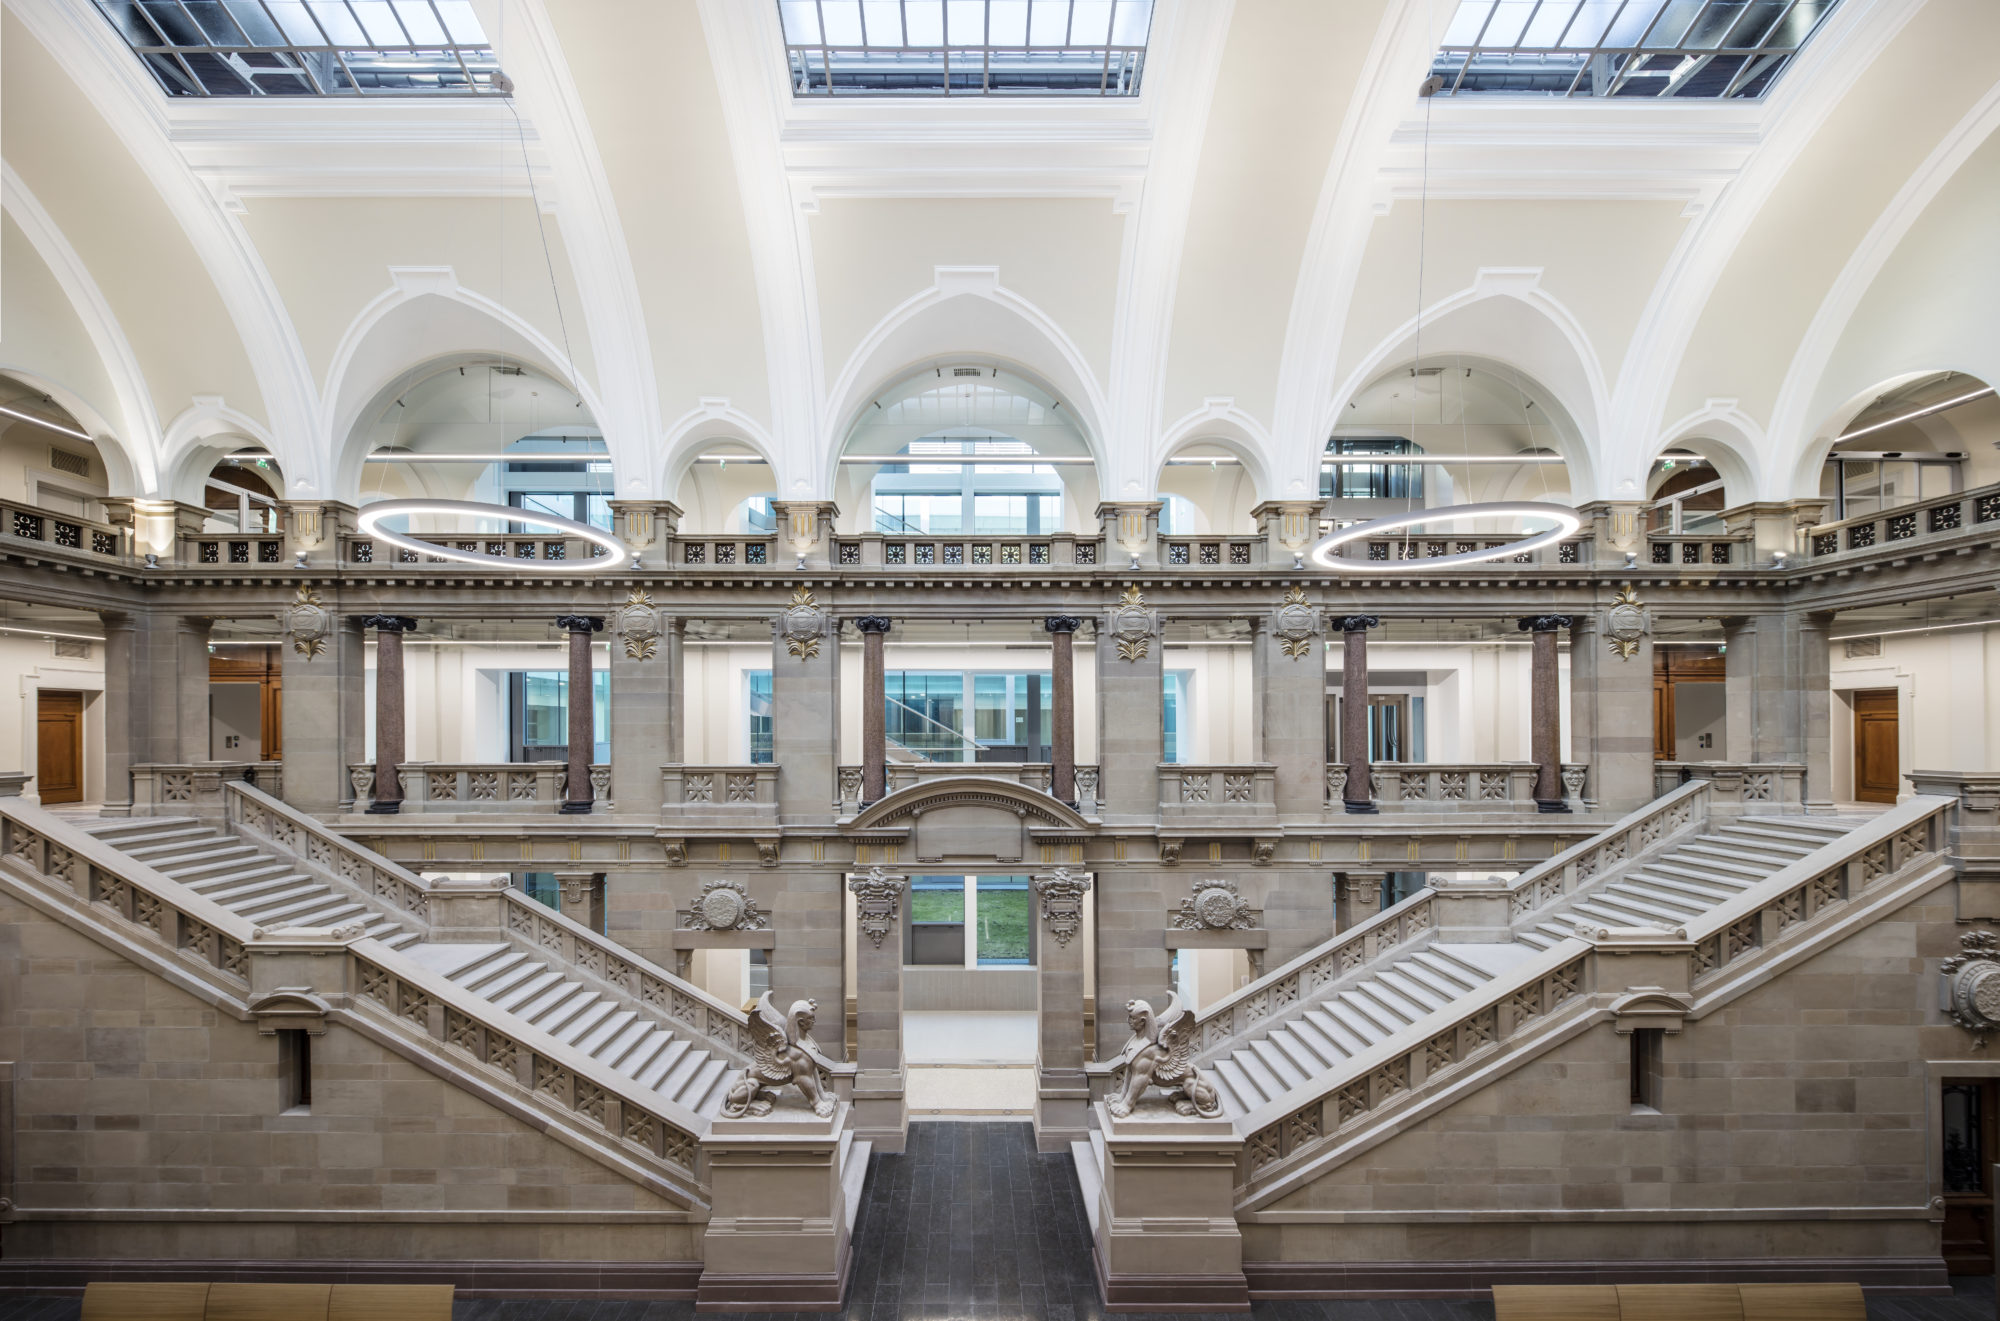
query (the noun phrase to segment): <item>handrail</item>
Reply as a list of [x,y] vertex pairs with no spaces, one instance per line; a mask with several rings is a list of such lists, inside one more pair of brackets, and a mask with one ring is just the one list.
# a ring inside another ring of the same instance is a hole
[[[982,745],[962,732],[940,722],[898,699],[885,696],[885,700],[889,705],[900,708],[924,722],[934,726],[960,741],[962,747],[971,749],[976,756]],[[896,739],[903,746],[914,752],[920,752],[920,749],[912,748]]]
[[229,781],[225,783],[225,819],[366,890],[376,898],[393,905],[428,929],[430,920],[430,900],[435,890],[429,880],[381,855],[361,848],[302,812],[242,781]]

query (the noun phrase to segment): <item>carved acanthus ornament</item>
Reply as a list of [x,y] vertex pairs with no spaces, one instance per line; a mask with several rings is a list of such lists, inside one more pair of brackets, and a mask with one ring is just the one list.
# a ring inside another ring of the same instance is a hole
[[1060,947],[1065,947],[1080,928],[1082,917],[1082,898],[1092,889],[1092,879],[1086,875],[1075,875],[1060,866],[1053,873],[1035,876],[1031,883],[1035,892],[1041,898],[1041,918]]
[[1940,969],[1943,977],[1942,998],[1947,1016],[1974,1035],[1974,1049],[1984,1049],[1987,1036],[2000,1030],[2000,938],[1989,930],[1968,931],[1960,937],[1961,953],[1942,962]]
[[795,1084],[818,1117],[831,1117],[837,1104],[830,1075],[837,1065],[821,1051],[812,1035],[817,1007],[816,999],[795,1000],[787,1014],[779,1015],[768,991],[761,996],[748,1019],[753,1061],[725,1096],[721,1113],[728,1118],[769,1115],[784,1087]]
[[1193,1063],[1200,1028],[1193,1014],[1183,1007],[1177,994],[1171,994],[1164,1011],[1156,1016],[1148,1000],[1130,1000],[1126,1006],[1132,1034],[1114,1062],[1106,1108],[1113,1117],[1126,1118],[1150,1087],[1160,1087],[1181,1115],[1214,1118],[1221,1114],[1220,1100],[1213,1086],[1203,1079]]
[[1637,597],[1630,583],[1623,585],[1613,600],[1605,619],[1605,635],[1611,651],[1623,659],[1629,659],[1636,655],[1640,642],[1650,630],[1650,614]]
[[804,584],[794,588],[790,604],[777,621],[778,632],[785,642],[788,651],[794,658],[805,660],[817,657],[827,626],[828,615],[817,603],[813,593]]
[[1248,930],[1254,926],[1253,910],[1240,893],[1234,881],[1224,878],[1193,881],[1191,895],[1181,900],[1179,911],[1170,917],[1169,927],[1176,930]]
[[714,879],[704,883],[701,893],[689,909],[687,927],[691,930],[725,931],[736,930],[766,930],[769,924],[741,882],[725,879]]
[[895,930],[900,920],[900,900],[907,887],[907,877],[886,874],[880,866],[875,866],[865,875],[849,877],[848,887],[857,899],[857,927],[879,949],[885,937]]
[[327,610],[314,587],[308,584],[298,586],[295,599],[280,612],[279,620],[284,636],[296,653],[310,660],[320,655],[333,626],[333,615]]
[[632,660],[650,660],[655,656],[658,640],[665,630],[665,620],[644,588],[633,588],[625,603],[613,611],[611,618],[612,631],[622,638],[625,654]]
[[1116,644],[1120,659],[1131,662],[1147,659],[1152,641],[1159,627],[1158,615],[1146,607],[1140,587],[1135,584],[1125,588],[1118,605],[1110,612],[1107,632]]
[[1284,654],[1293,659],[1300,659],[1310,654],[1323,629],[1321,613],[1311,606],[1302,587],[1293,585],[1271,618],[1271,634],[1280,641]]

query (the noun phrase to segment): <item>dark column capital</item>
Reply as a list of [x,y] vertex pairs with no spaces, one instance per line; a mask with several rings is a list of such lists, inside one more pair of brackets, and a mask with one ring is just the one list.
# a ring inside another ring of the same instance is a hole
[[1364,632],[1381,624],[1379,617],[1370,615],[1348,615],[1334,618],[1331,622],[1341,632]]
[[558,617],[554,622],[554,626],[572,633],[593,633],[604,630],[604,622],[603,618],[572,614]]
[[1079,617],[1063,615],[1053,615],[1045,618],[1044,623],[1045,630],[1051,633],[1074,633],[1081,627],[1082,621]]
[[889,616],[873,615],[856,617],[853,622],[857,630],[863,633],[885,634],[892,629],[894,621]]
[[380,632],[403,633],[413,631],[417,628],[418,622],[415,618],[385,614],[376,614],[360,618],[360,626],[364,629],[372,629]]
[[1523,617],[1517,620],[1518,631],[1539,633],[1556,631],[1570,628],[1574,622],[1571,616],[1558,614],[1546,614]]

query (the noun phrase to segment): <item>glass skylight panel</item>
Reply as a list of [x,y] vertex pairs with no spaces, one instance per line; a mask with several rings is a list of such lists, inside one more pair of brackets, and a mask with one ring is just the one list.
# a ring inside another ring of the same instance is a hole
[[1840,0],[1461,0],[1432,65],[1443,95],[1481,94],[1696,99],[1741,99],[1762,96]]
[[1138,93],[1155,0],[778,0],[794,92],[798,97],[984,95],[1047,96],[1130,96]]
[[500,95],[498,63],[468,0],[94,0],[171,97],[475,95]]

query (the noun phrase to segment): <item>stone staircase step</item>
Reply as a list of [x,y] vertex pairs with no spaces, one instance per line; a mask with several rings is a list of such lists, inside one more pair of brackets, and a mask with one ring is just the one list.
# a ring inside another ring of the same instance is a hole
[[1214,1061],[1212,1073],[1220,1079],[1241,1105],[1240,1113],[1256,1108],[1267,1100],[1267,1096],[1233,1056]]
[[1625,908],[1656,913],[1662,919],[1684,920],[1708,910],[1713,904],[1693,900],[1688,897],[1649,893],[1620,880],[1607,888],[1602,895],[1605,899]]
[[670,1092],[664,1084],[678,1072],[684,1075],[692,1073],[695,1066],[694,1058],[702,1053],[693,1050],[686,1040],[676,1037],[668,1043],[667,1048],[658,1054],[637,1080],[643,1085],[664,1093]]
[[1402,997],[1376,977],[1360,982],[1351,989],[1351,993],[1358,999],[1374,1007],[1376,1020],[1384,1023],[1392,1031],[1397,1031],[1424,1016],[1426,1011]]
[[1409,961],[1404,961],[1384,970],[1378,977],[1379,981],[1396,992],[1406,1001],[1418,1007],[1425,1015],[1434,1011],[1456,997],[1450,994],[1441,994],[1418,975],[1409,968]]
[[525,953],[509,949],[475,969],[467,969],[464,978],[454,978],[481,997],[498,1002],[524,981],[548,970],[547,964],[535,960]]
[[736,1070],[724,1060],[704,1053],[702,1065],[690,1082],[670,1098],[696,1113],[710,1114],[718,1107]]
[[1647,865],[1654,868],[1671,869],[1699,876],[1704,875],[1735,878],[1745,884],[1752,884],[1779,870],[1784,863],[1782,859],[1752,856],[1737,848],[1691,846],[1674,851],[1665,857]]
[[1251,1043],[1247,1048],[1257,1064],[1261,1065],[1279,1083],[1281,1090],[1288,1090],[1302,1084],[1312,1071],[1296,1062],[1273,1039],[1281,1034],[1275,1032],[1269,1036]]
[[542,996],[563,982],[562,976],[544,964],[538,964],[536,974],[523,980],[503,995],[486,997],[499,1008],[524,1017],[519,1007]]
[[1324,1024],[1312,1018],[1312,1010],[1288,1022],[1286,1026],[1311,1053],[1321,1061],[1324,1067],[1331,1067],[1352,1053],[1342,1048],[1337,1039],[1329,1035]]
[[1326,1003],[1326,1009],[1354,1034],[1372,1045],[1391,1034],[1393,1027],[1378,1017],[1379,1011],[1370,1012],[1369,1006],[1357,1001],[1348,993],[1342,993]]
[[1343,1057],[1350,1056],[1366,1049],[1371,1042],[1323,1008],[1309,1009],[1300,1020],[1309,1023],[1342,1052]]
[[1699,905],[1703,911],[1728,901],[1742,890],[1720,882],[1702,883],[1678,878],[1654,875],[1643,871],[1628,875],[1623,883],[1634,889]]
[[569,1044],[577,1045],[597,1027],[619,1010],[616,1002],[601,996],[569,1017],[560,1027],[552,1029],[552,1035]]

